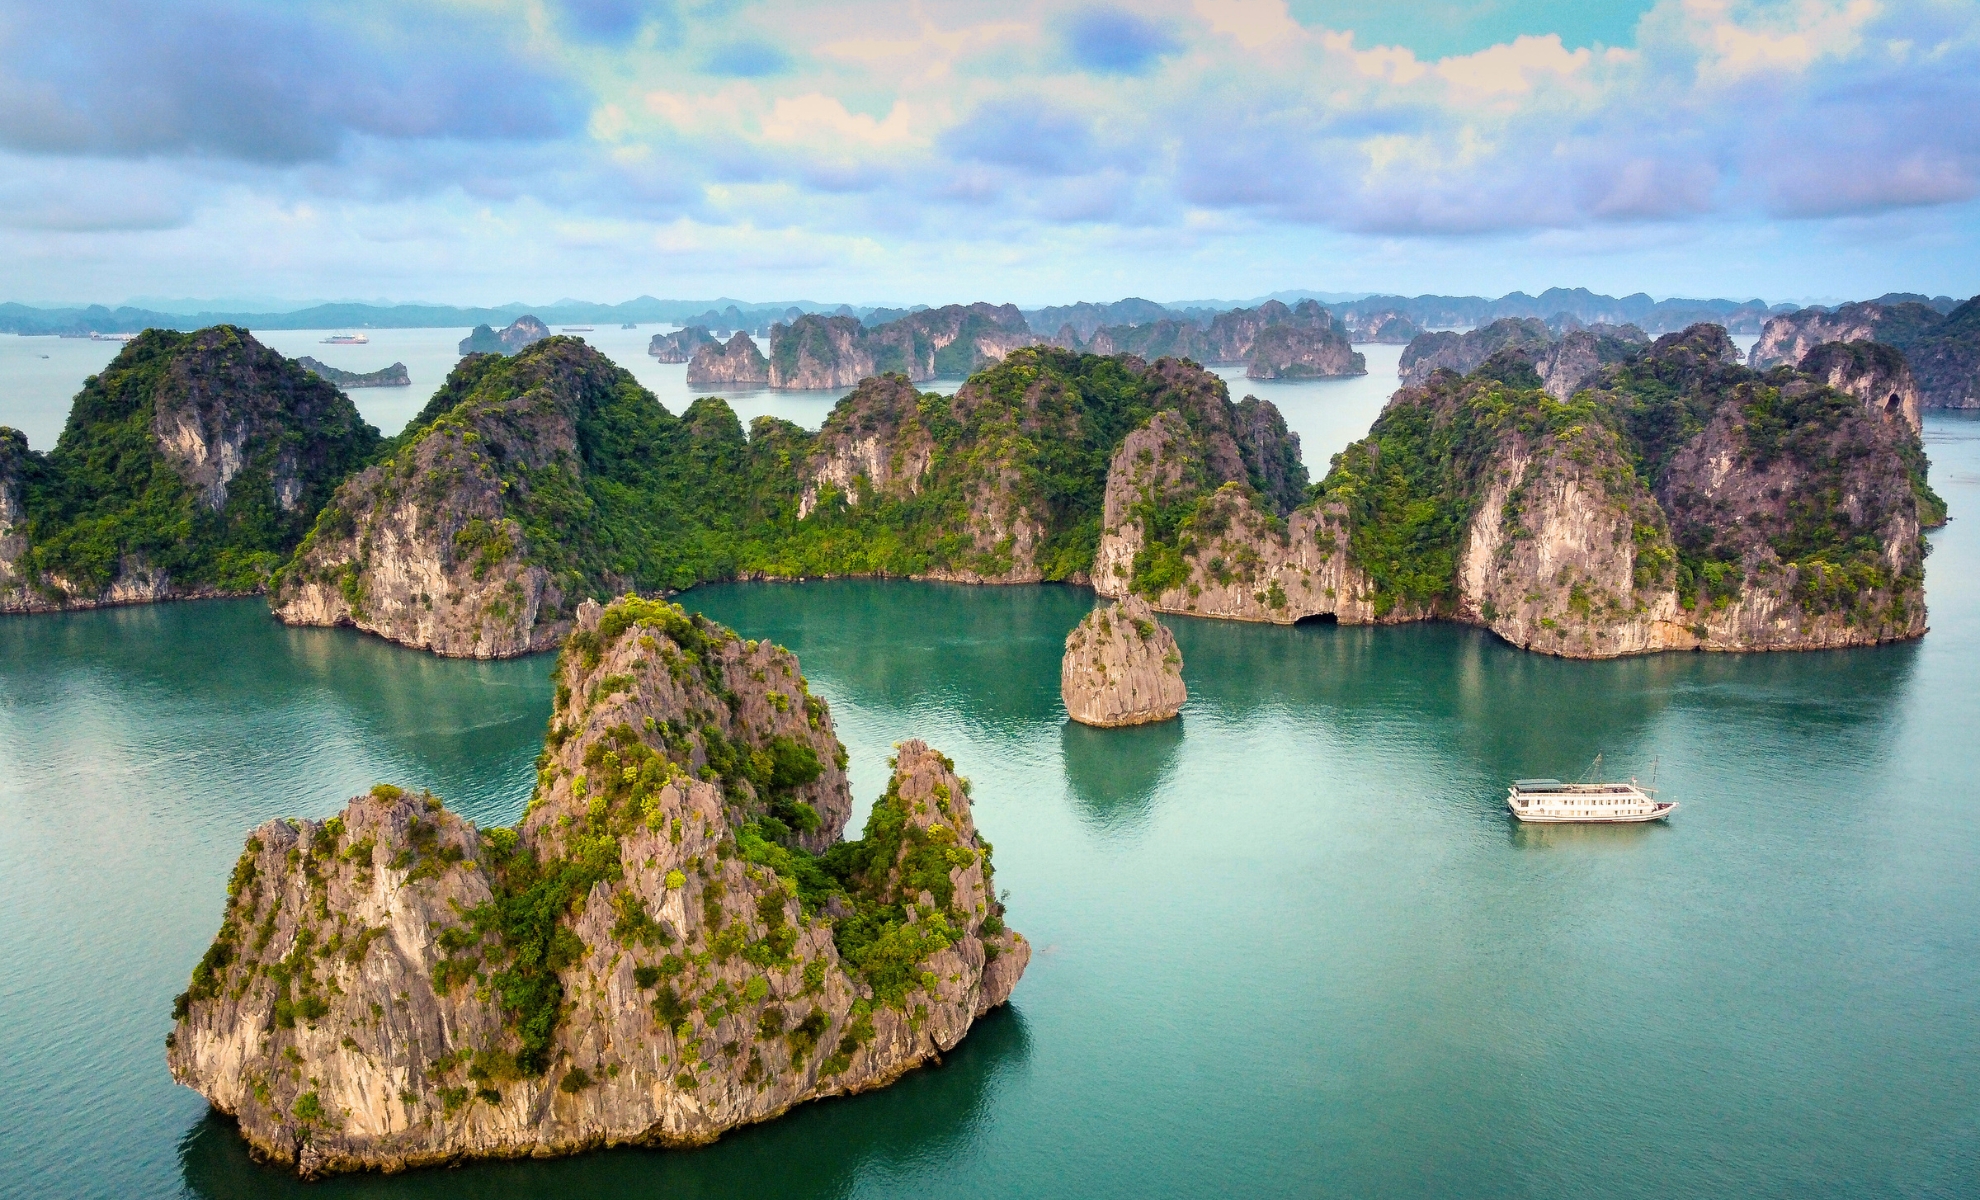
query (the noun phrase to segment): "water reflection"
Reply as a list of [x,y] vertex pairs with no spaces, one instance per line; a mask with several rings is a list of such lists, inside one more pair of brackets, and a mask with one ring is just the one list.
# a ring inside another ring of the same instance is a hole
[[187,1129],[178,1146],[185,1193],[206,1200],[259,1200],[283,1197],[491,1198],[650,1195],[682,1200],[747,1196],[771,1200],[846,1196],[874,1177],[920,1169],[973,1150],[998,1091],[1024,1077],[1032,1052],[1032,1039],[1022,1012],[1006,1005],[982,1018],[940,1066],[917,1070],[878,1092],[802,1105],[774,1121],[733,1132],[712,1146],[689,1150],[629,1148],[551,1160],[470,1164],[454,1169],[426,1169],[388,1176],[364,1174],[305,1184],[284,1171],[253,1162],[230,1120],[209,1112]]
[[799,650],[808,680],[831,701],[899,712],[936,711],[986,730],[1007,733],[1060,716],[1058,684],[1064,637],[1091,606],[1091,593],[1081,588],[1046,586],[987,589],[956,585],[837,580],[793,585],[715,585],[696,588],[679,597],[680,603],[755,638],[768,638]]
[[[432,789],[482,824],[511,820],[531,787],[530,760],[550,713],[549,657],[481,663],[436,658],[344,629],[290,629],[277,625],[259,599],[129,607],[96,613],[38,615],[0,620],[0,671],[26,712],[45,705],[68,712],[70,722],[121,713],[120,725],[164,731],[134,750],[186,759],[227,760],[251,746],[282,815],[315,815],[378,779]],[[297,755],[343,757],[345,769],[315,773]],[[447,769],[435,775],[429,754],[443,745]],[[334,778],[332,795],[310,786]],[[133,705],[147,720],[131,721]]]
[[1681,812],[1664,821],[1623,824],[1571,824],[1543,825],[1519,821],[1509,813],[1504,814],[1510,844],[1514,849],[1535,850],[1573,850],[1583,853],[1611,853],[1632,851],[1643,846],[1650,839],[1670,835],[1670,824]]
[[1183,718],[1115,729],[1097,729],[1067,719],[1061,729],[1061,746],[1066,777],[1082,818],[1099,833],[1131,832],[1146,824],[1155,796],[1174,773],[1185,731]]

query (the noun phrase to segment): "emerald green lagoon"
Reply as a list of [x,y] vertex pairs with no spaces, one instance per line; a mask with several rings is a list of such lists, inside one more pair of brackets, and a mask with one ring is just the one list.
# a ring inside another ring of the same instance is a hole
[[[743,632],[790,646],[837,716],[862,807],[883,789],[890,744],[922,736],[969,775],[1015,926],[1037,951],[1010,1007],[988,1016],[944,1063],[870,1095],[818,1103],[696,1151],[639,1150],[304,1184],[251,1162],[231,1127],[165,1073],[171,1002],[219,922],[228,871],[250,827],[277,815],[325,816],[376,780],[430,788],[483,825],[518,816],[551,702],[548,657],[495,664],[440,660],[346,631],[284,629],[254,600],[0,619],[0,1192],[9,1197],[1269,1197],[1976,1196],[1980,1182],[1980,523],[1980,421],[1933,415],[1926,426],[1935,484],[1955,514],[1926,564],[1932,633],[1913,645],[1811,654],[1669,655],[1600,664],[1544,659],[1459,626],[1277,628],[1172,618],[1192,696],[1179,722],[1112,732],[1067,725],[1057,693],[1061,640],[1093,599],[1083,590],[849,582],[701,587],[680,600]],[[1503,785],[1515,775],[1579,774],[1600,751],[1609,774],[1650,776],[1683,807],[1661,826],[1521,828],[1502,811]]]

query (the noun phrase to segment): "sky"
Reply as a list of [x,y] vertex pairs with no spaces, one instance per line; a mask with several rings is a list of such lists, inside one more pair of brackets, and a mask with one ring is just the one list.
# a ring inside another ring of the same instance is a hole
[[1143,0],[1133,3],[744,0],[70,0],[0,0],[0,300],[116,303],[134,297],[364,298],[468,304],[701,297],[864,303],[1239,298],[1284,289],[1465,294],[1583,285],[1603,292],[1813,301],[1908,291],[1965,296],[1980,290],[1980,0],[1663,0],[1601,4],[1363,0]]

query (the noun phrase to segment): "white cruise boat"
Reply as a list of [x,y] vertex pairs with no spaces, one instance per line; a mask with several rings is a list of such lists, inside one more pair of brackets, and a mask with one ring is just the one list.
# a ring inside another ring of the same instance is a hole
[[1535,823],[1636,823],[1666,819],[1678,806],[1676,802],[1657,801],[1652,790],[1639,785],[1633,780],[1628,783],[1568,783],[1553,779],[1519,779],[1510,786],[1507,807],[1520,821]]

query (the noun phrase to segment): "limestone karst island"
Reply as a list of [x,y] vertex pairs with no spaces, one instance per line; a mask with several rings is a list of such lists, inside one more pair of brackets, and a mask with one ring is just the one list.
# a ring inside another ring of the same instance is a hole
[[151,6],[88,0],[0,16],[0,1132],[0,1198],[702,1200],[1980,1197],[1974,1052],[1980,1038],[1980,203],[1980,0],[1657,0],[1389,5],[1302,0],[723,0],[195,0]]

